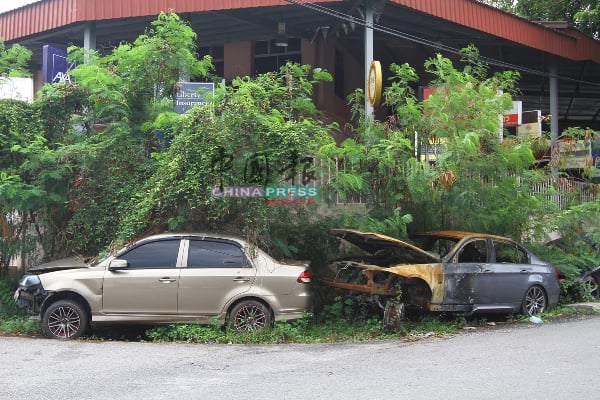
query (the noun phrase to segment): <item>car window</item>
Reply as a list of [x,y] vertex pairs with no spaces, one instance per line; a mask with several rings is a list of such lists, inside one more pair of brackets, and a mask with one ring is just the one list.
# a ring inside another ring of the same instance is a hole
[[485,240],[474,240],[464,245],[460,251],[459,250],[458,262],[487,262],[487,248]]
[[187,266],[190,268],[237,268],[249,266],[243,253],[241,248],[232,243],[218,241],[202,240],[190,240]]
[[517,246],[516,244],[502,242],[498,241],[494,241],[494,247],[496,255],[496,262],[502,263],[524,264],[528,263],[528,257],[525,251]]
[[180,239],[174,239],[170,240],[161,240],[143,244],[132,249],[118,258],[120,259],[127,260],[129,268],[135,269],[158,268],[175,268],[176,266],[180,243]]
[[435,253],[442,257],[446,256],[454,247],[457,241],[453,239],[442,238],[427,236],[415,238],[416,245],[421,248],[429,252]]

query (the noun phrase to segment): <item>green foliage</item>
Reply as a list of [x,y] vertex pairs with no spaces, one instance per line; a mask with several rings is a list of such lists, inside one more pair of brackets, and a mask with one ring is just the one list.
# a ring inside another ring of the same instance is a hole
[[224,328],[217,324],[208,326],[192,325],[172,325],[153,328],[146,331],[146,334],[150,340],[158,342],[169,341],[195,343],[225,343],[266,344],[291,343],[297,342],[301,343],[311,340],[312,326],[310,315],[303,319],[287,322],[277,322],[272,329],[243,333],[239,333],[234,330]]
[[[132,44],[121,44],[110,55],[88,54],[77,48],[70,49],[70,58],[83,61],[73,72],[78,85],[47,88],[44,98],[52,104],[65,103],[65,109],[76,109],[80,114],[76,120],[84,128],[78,132],[70,130],[55,153],[69,161],[71,173],[66,202],[71,213],[66,230],[70,245],[83,254],[99,253],[114,238],[123,241],[148,233],[166,230],[194,230],[228,232],[243,236],[286,257],[302,254],[300,246],[291,244],[276,227],[282,221],[292,227],[294,219],[307,224],[319,223],[319,218],[311,217],[302,209],[269,205],[262,199],[216,197],[212,192],[215,187],[276,185],[284,183],[300,185],[313,174],[312,159],[319,144],[331,139],[320,122],[315,119],[316,109],[312,101],[312,86],[321,81],[331,81],[331,76],[326,71],[289,63],[280,72],[234,79],[230,87],[218,83],[214,96],[209,96],[210,104],[179,115],[168,110],[167,103],[174,95],[181,75],[194,79],[208,77],[213,68],[208,57],[197,59],[195,53],[196,34],[173,13],[162,13],[149,30]],[[159,141],[155,132],[161,132],[166,138]]]
[[[198,60],[195,54],[195,33],[174,13],[161,13],[149,30],[132,44],[123,43],[105,57],[97,53],[85,54],[81,49],[70,48],[70,58],[81,62],[72,72],[78,85],[56,85],[46,87],[39,102],[41,110],[59,117],[46,135],[56,147],[53,153],[58,160],[56,164],[68,170],[68,181],[63,184],[68,224],[61,229],[69,240],[68,246],[81,253],[91,255],[98,254],[118,235],[121,223],[130,209],[130,203],[156,169],[156,160],[148,156],[163,145],[156,137],[152,124],[164,109],[164,103],[155,99],[156,88],[160,88],[163,96],[172,96],[176,89],[176,82],[183,76],[198,78],[208,74],[212,67],[209,58]],[[134,234],[142,233],[143,227]]]
[[302,319],[288,322],[276,322],[273,328],[245,333],[239,333],[230,329],[224,329],[217,325],[204,326],[196,325],[172,325],[153,328],[146,331],[146,335],[150,340],[158,342],[168,341],[202,343],[274,344],[289,343],[321,343],[351,341],[361,341],[375,339],[381,339],[392,336],[381,330],[381,322],[375,319],[368,320],[360,324],[352,324],[345,320],[331,320],[318,324],[310,315]]
[[[530,195],[530,185],[542,180],[543,176],[530,169],[535,160],[528,143],[499,143],[500,128],[498,116],[512,105],[510,93],[515,91],[518,73],[509,71],[490,75],[486,65],[478,61],[478,50],[471,45],[463,50],[463,67],[460,71],[450,60],[438,55],[426,61],[425,70],[434,77],[431,86],[437,89],[423,102],[418,101],[411,86],[418,78],[414,69],[406,64],[391,66],[391,83],[385,90],[386,103],[395,114],[384,123],[365,117],[361,112],[362,94],[359,90],[350,99],[352,108],[357,114],[359,123],[355,130],[356,137],[345,141],[339,146],[323,146],[320,152],[321,157],[342,165],[342,171],[336,175],[329,189],[346,198],[358,193],[366,202],[368,216],[357,225],[398,237],[406,237],[408,230],[458,229],[497,233],[519,238],[526,230],[531,229],[530,215],[545,214],[547,205]],[[426,145],[436,144],[438,148],[434,163],[416,160],[414,146],[415,132],[417,132],[421,150]]]
[[573,19],[577,28],[584,32],[589,34],[597,40],[600,40],[600,4],[596,1],[588,1],[586,7],[586,3],[579,11],[575,12]]
[[30,320],[26,314],[17,309],[15,301],[13,299],[14,292],[18,284],[12,279],[6,278],[4,279],[0,278],[0,333],[5,334],[28,335],[40,335],[42,332],[41,328],[38,322]]
[[5,334],[32,335],[39,335],[42,331],[39,323],[29,320],[26,314],[17,309],[16,304],[13,298],[14,291],[17,289],[18,283],[12,279],[0,277],[0,333]]
[[30,50],[25,47],[18,44],[13,45],[8,48],[5,47],[4,41],[0,37],[0,82],[3,77],[26,77],[31,75],[28,69],[28,64],[32,54]]
[[324,320],[333,319],[338,319],[347,320],[353,318],[355,315],[355,300],[348,297],[336,296],[333,303],[325,306],[321,315],[320,315]]
[[12,311],[16,311],[16,306],[13,297],[16,288],[16,284],[12,281],[7,279],[0,279],[0,312],[4,312],[9,310]]
[[[303,210],[281,210],[276,206],[267,204],[263,198],[228,198],[213,195],[213,190],[228,186],[254,186],[277,185],[283,182],[299,185],[304,184],[298,176],[312,174],[312,158],[319,144],[330,139],[325,129],[313,116],[315,110],[310,99],[313,84],[308,66],[288,64],[278,73],[264,74],[253,79],[248,77],[235,79],[230,87],[220,86],[215,90],[214,105],[195,108],[183,116],[167,113],[158,117],[156,128],[163,127],[171,142],[169,147],[152,155],[157,162],[157,170],[135,196],[123,225],[123,237],[130,237],[141,231],[168,229],[185,230],[215,230],[242,233],[258,245],[267,244],[271,223],[278,223],[280,214],[291,228],[290,222],[305,215]],[[292,255],[288,246],[283,255]]]
[[540,220],[539,224],[544,226],[546,231],[560,237],[546,244],[532,243],[528,247],[537,255],[555,265],[560,272],[565,278],[561,283],[561,303],[567,303],[582,300],[590,300],[580,279],[581,274],[600,265],[600,202],[588,202],[572,206],[555,214],[551,218]]
[[17,318],[7,318],[3,317],[0,312],[0,333],[16,335],[41,336],[43,332],[39,323],[35,321],[29,320],[27,316],[21,316]]
[[[26,252],[31,249],[31,237],[38,233],[29,231],[30,224],[43,219],[46,214],[48,205],[54,205],[62,199],[52,191],[48,192],[43,185],[49,183],[56,183],[56,168],[52,159],[48,161],[44,138],[38,132],[37,108],[25,102],[16,100],[0,100],[0,222],[2,239],[0,243],[0,278],[6,271],[10,258],[21,251]],[[49,228],[48,233],[53,234]]]

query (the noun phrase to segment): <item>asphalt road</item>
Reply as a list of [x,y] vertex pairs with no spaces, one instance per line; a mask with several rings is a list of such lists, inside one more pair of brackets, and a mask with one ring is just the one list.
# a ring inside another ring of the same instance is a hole
[[556,320],[537,325],[529,323],[505,325],[467,331],[451,337],[433,337],[416,341],[394,340],[366,343],[253,346],[73,341],[10,337],[0,337],[0,399],[279,399],[567,399],[598,399],[597,381],[600,368],[600,316],[583,316],[564,320]]

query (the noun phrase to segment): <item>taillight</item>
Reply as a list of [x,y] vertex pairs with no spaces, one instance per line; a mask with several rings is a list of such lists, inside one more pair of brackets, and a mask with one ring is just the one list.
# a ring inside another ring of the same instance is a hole
[[553,273],[556,280],[558,281],[560,280],[559,273],[557,269],[557,268],[554,267],[553,269]]
[[304,271],[298,276],[297,281],[299,283],[304,284],[308,284],[312,282],[310,271]]

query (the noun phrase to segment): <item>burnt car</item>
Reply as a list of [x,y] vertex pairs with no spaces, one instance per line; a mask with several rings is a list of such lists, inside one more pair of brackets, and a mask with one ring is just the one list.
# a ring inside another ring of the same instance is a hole
[[584,272],[581,277],[581,278],[584,283],[584,287],[588,294],[595,299],[600,299],[600,284],[599,286],[600,278],[600,266],[597,267],[589,271]]
[[[559,275],[561,279],[567,280],[574,275],[582,282],[584,290],[588,297],[594,299],[600,299],[600,265],[594,266],[594,264],[590,265],[585,262],[571,263],[567,270],[559,270]],[[569,254],[576,248],[581,255],[590,254],[600,254],[600,246],[590,237],[584,232],[579,232],[575,238],[566,239],[559,237],[549,241],[545,244],[549,249],[558,250],[561,257]],[[572,293],[575,297],[579,297],[582,293]],[[582,257],[582,260],[587,260],[589,257]]]
[[[488,234],[454,231],[437,231],[418,234],[411,238],[416,243],[413,244],[380,234],[347,229],[336,229],[332,231],[336,237],[359,248],[359,252],[337,259],[330,263],[333,276],[320,279],[320,283],[352,293],[359,293],[387,310],[391,299],[395,305],[392,309],[400,319],[407,310],[460,313],[466,315],[495,312],[508,313],[521,312],[528,316],[540,313],[558,304],[560,290],[557,271],[554,266],[541,260],[521,245],[508,238]],[[384,320],[389,317],[384,312]]]
[[237,331],[262,329],[276,320],[291,320],[303,317],[311,307],[310,272],[305,262],[278,262],[258,248],[239,238],[204,234],[178,234],[170,233],[151,236],[138,241],[108,257],[95,266],[83,267],[74,263],[63,267],[55,265],[38,269],[38,273],[23,276],[14,296],[19,306],[27,309],[41,320],[44,331],[49,337],[66,339],[80,337],[92,323],[193,323],[208,324],[229,322]]

